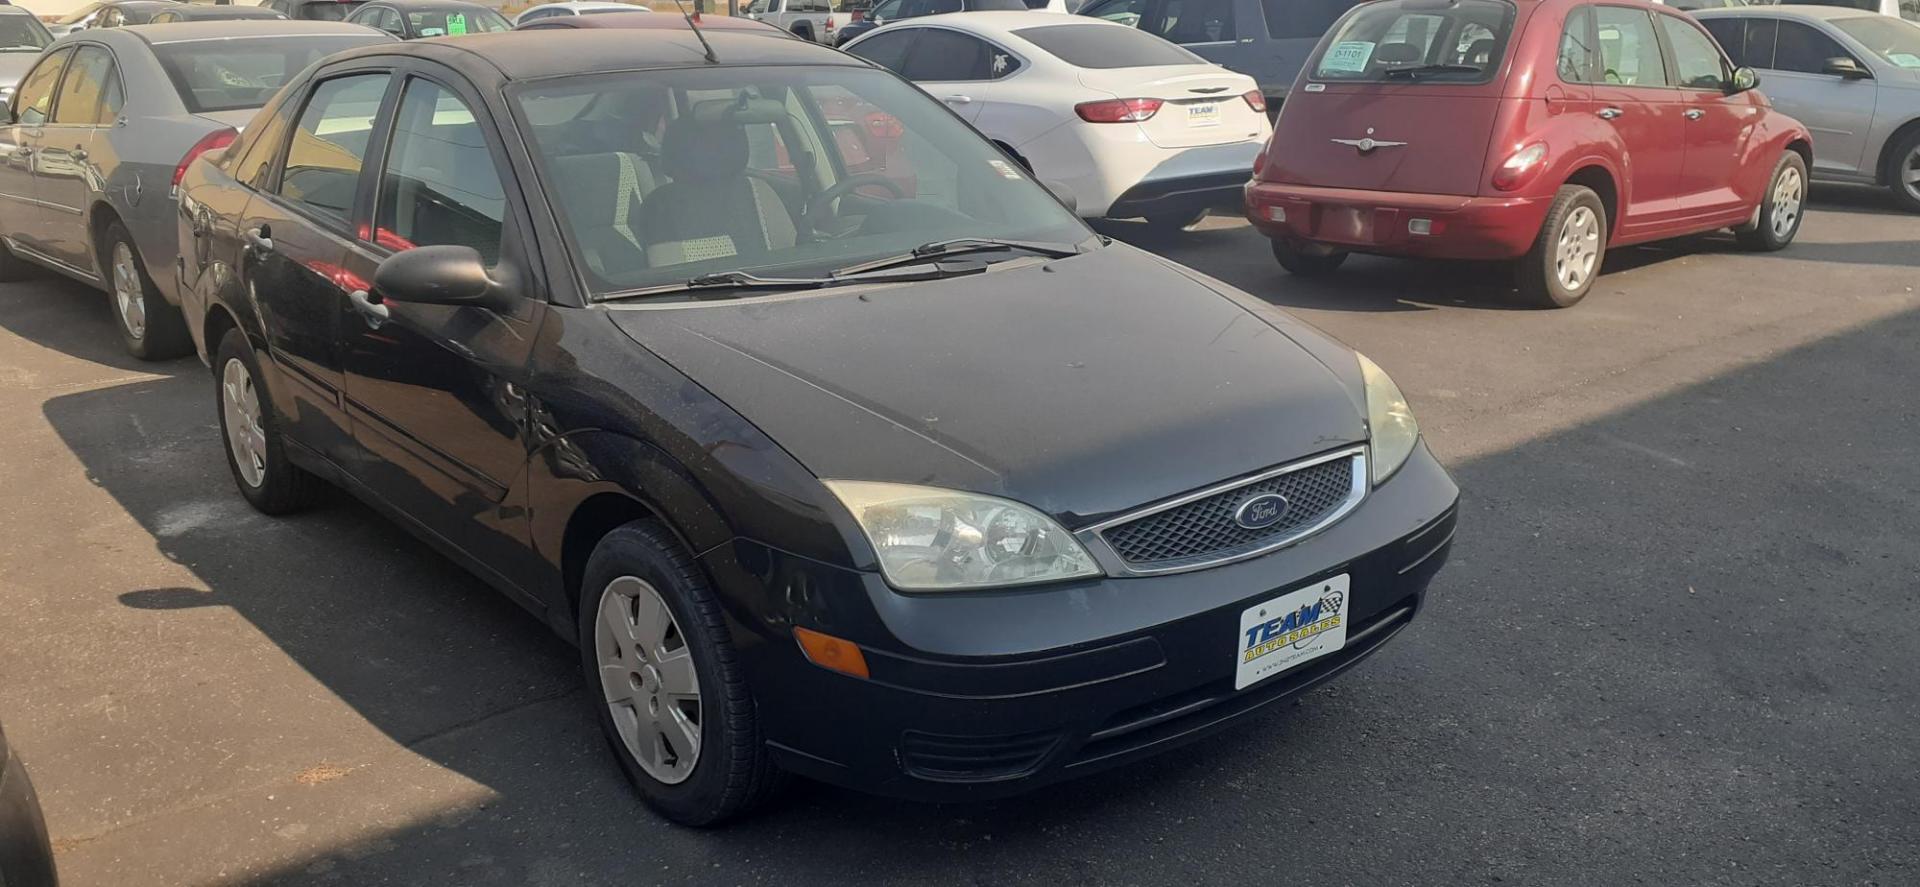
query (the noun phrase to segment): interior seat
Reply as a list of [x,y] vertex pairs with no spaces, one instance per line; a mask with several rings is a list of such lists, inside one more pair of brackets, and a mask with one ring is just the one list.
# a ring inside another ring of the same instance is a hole
[[565,209],[571,229],[591,270],[605,278],[617,280],[647,267],[647,252],[638,229],[640,210],[659,186],[652,164],[639,155],[622,151],[555,157],[551,166],[561,198],[557,203]]
[[641,237],[650,266],[660,267],[735,256],[750,257],[794,247],[798,230],[785,203],[769,184],[746,173],[750,145],[741,120],[723,115],[717,119],[698,113],[671,122],[662,144],[662,168],[671,181],[655,190],[641,206]]

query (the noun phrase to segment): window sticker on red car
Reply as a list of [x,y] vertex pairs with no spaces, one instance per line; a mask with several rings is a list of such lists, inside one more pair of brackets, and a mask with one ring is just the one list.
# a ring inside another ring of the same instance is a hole
[[1376,44],[1368,41],[1341,41],[1330,48],[1319,67],[1322,72],[1362,72],[1366,70]]

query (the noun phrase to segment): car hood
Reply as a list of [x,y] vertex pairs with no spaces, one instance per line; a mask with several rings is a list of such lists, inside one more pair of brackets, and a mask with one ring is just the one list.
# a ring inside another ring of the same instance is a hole
[[8,87],[15,86],[28,69],[40,58],[40,52],[0,52],[0,87]]
[[[1016,259],[987,273],[934,281],[807,293],[743,302],[614,308],[608,314],[621,329],[735,409],[820,477],[913,483],[993,494],[1032,504],[1073,528],[1157,500],[1364,439],[1363,394],[1287,334],[1285,318],[1265,319],[1188,271],[1122,244],[1049,262]],[[1351,353],[1322,345],[1320,353],[1337,362]]]

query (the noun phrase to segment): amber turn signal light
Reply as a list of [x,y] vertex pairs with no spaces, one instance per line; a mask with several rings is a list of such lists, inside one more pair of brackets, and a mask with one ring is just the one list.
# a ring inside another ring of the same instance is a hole
[[805,628],[794,627],[794,635],[807,658],[815,664],[827,669],[863,679],[869,678],[869,670],[859,647],[851,642]]

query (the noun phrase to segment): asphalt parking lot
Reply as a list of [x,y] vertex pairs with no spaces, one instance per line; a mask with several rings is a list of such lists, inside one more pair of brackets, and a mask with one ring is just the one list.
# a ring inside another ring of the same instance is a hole
[[1257,234],[1231,218],[1163,239],[1117,224],[1108,230],[1288,307],[1372,356],[1397,378],[1463,490],[1459,543],[1422,621],[1362,668],[1225,736],[1099,779],[992,806],[918,806],[803,784],[761,815],[720,832],[665,827],[627,789],[588,716],[572,652],[513,604],[344,497],[291,521],[256,517],[233,491],[219,447],[208,375],[194,360],[143,366],[120,353],[104,295],[54,280],[0,286],[0,631],[0,721],[35,775],[67,883],[467,883],[1362,884],[1919,884],[1920,868],[1920,400],[1920,223],[1874,192],[1820,190],[1798,241],[1782,254],[1745,254],[1723,236],[1617,251],[1589,300],[1568,312],[1509,310],[1491,270],[1360,258],[1325,282],[1283,276]]

